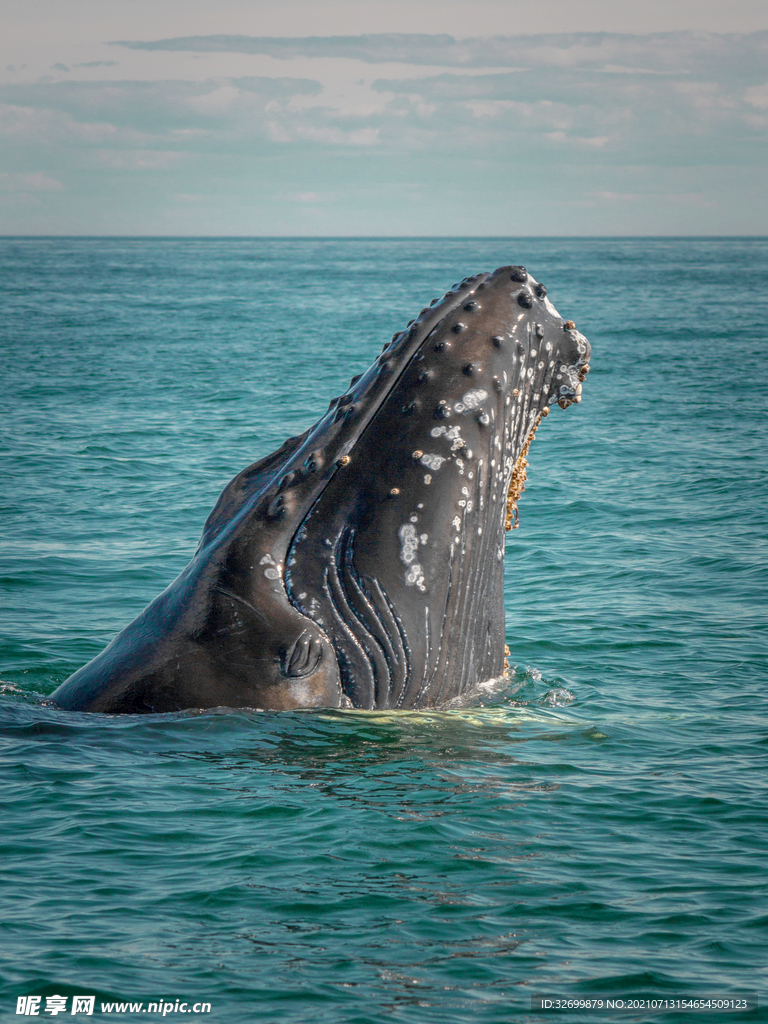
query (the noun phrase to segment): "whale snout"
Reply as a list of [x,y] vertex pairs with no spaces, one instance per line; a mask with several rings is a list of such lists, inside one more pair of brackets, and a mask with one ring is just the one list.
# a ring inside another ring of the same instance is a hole
[[564,338],[560,349],[561,357],[559,372],[555,374],[556,386],[553,399],[564,409],[581,401],[584,381],[590,370],[589,362],[591,350],[588,340],[577,330],[573,321],[566,321],[563,325]]

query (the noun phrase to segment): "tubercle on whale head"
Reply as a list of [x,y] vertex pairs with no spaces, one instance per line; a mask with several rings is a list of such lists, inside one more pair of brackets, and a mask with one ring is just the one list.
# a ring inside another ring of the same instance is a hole
[[[249,513],[260,513],[278,532],[305,509],[338,471],[347,470],[355,459],[357,444],[392,395],[401,394],[398,417],[419,422],[431,419],[449,427],[466,409],[454,398],[469,395],[469,402],[478,401],[478,421],[496,432],[512,462],[508,472],[508,523],[524,486],[527,451],[541,417],[554,401],[563,408],[580,401],[583,381],[588,371],[589,345],[571,321],[564,321],[547,297],[547,289],[518,265],[465,278],[425,308],[384,346],[380,355],[366,371],[353,377],[346,392],[331,401],[327,412],[316,424],[287,446],[283,463],[247,503]],[[495,409],[482,408],[489,393]],[[426,440],[413,447],[426,450]]]
[[[496,429],[504,419],[503,448],[510,451],[513,462],[507,485],[504,526],[508,530],[518,525],[517,504],[525,485],[528,452],[542,419],[548,415],[552,401],[562,408],[580,402],[583,382],[588,372],[589,344],[571,321],[564,321],[547,297],[547,289],[528,274],[524,267],[506,267],[471,280],[473,292],[447,312],[438,326],[429,335],[414,358],[424,363],[414,381],[423,399],[439,380],[450,390],[451,368],[472,379],[476,389],[468,394],[488,396],[488,392],[476,386],[486,383],[504,400],[504,407],[497,410]],[[449,428],[453,412],[465,412],[464,404],[439,397],[434,406],[433,417]],[[480,423],[491,424],[488,411],[481,411]],[[433,352],[444,366],[434,366]],[[402,410],[413,410],[414,402]],[[502,371],[493,376],[492,368]]]
[[[375,417],[406,366],[419,357],[421,346],[451,309],[465,301],[476,285],[489,275],[481,274],[465,279],[448,290],[441,299],[436,299],[401,331],[395,333],[390,341],[384,345],[379,356],[367,370],[353,376],[346,392],[330,401],[326,414],[302,434],[288,440],[270,459],[283,454],[271,476],[259,480],[257,488],[241,505],[242,514],[258,513],[278,527],[280,520],[287,520],[299,513],[300,506],[307,505],[337,471],[350,466],[356,441]],[[229,529],[238,525],[236,517],[218,515],[218,504],[209,517],[198,550],[202,552],[208,540],[218,541],[219,525]],[[248,476],[255,467],[250,467],[232,481],[235,491],[240,483],[248,490]]]

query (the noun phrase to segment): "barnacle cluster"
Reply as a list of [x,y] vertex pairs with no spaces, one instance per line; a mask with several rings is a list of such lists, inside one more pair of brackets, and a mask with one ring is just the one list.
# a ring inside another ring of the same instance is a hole
[[525,487],[528,462],[526,457],[542,418],[550,412],[546,407],[539,415],[524,444],[513,468],[507,497],[505,527],[507,531],[518,527],[518,520],[519,516],[517,503]]

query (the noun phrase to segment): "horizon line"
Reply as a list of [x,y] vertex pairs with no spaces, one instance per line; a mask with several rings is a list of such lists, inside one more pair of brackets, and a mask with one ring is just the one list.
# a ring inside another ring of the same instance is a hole
[[460,239],[481,241],[486,240],[526,239],[621,240],[632,239],[663,240],[768,239],[768,233],[742,234],[594,234],[556,234],[464,235],[435,234],[413,235],[378,235],[374,234],[344,235],[255,234],[251,235],[213,234],[169,234],[165,235],[123,234],[0,234],[0,240],[50,240],[55,239],[80,240],[140,240],[144,241],[183,240],[228,240],[232,241],[265,240],[316,240],[353,241],[375,240],[380,241],[456,240]]

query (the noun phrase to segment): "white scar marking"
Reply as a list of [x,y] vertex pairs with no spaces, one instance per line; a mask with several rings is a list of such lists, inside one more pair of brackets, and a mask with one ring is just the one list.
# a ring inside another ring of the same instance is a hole
[[407,566],[414,562],[419,544],[415,528],[411,523],[402,525],[398,533],[401,544],[401,559]]
[[433,427],[430,433],[432,437],[438,437],[445,433],[448,428],[444,426]]
[[278,564],[268,552],[260,560],[259,564],[271,566],[264,570],[265,577],[271,580],[275,580],[281,578],[281,570]]
[[432,478],[430,474],[425,474],[424,479],[424,483],[428,486],[431,482]]
[[446,458],[433,453],[424,453],[420,459],[421,463],[431,470],[435,471],[439,470],[443,462],[446,461]]
[[455,404],[454,408],[458,412],[471,411],[479,407],[482,402],[488,397],[488,392],[482,389],[473,389],[463,395],[461,402]]
[[405,582],[407,586],[417,585],[420,590],[425,590],[424,583],[424,579],[422,567],[418,563],[414,563],[408,570],[405,576]]

